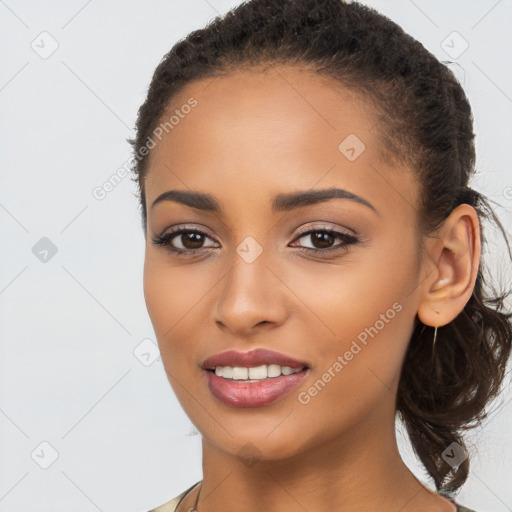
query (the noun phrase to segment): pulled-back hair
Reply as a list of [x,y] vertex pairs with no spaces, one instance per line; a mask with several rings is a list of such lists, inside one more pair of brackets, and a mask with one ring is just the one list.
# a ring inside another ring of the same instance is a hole
[[[420,192],[416,218],[419,235],[426,236],[436,231],[457,205],[465,203],[475,208],[480,220],[482,249],[486,248],[482,220],[492,220],[504,235],[512,259],[506,233],[484,195],[469,187],[469,181],[475,171],[475,153],[472,112],[467,97],[452,71],[391,20],[373,9],[355,2],[346,3],[341,0],[251,0],[212,20],[205,28],[191,32],[187,37],[177,42],[163,58],[154,72],[145,101],[138,111],[135,139],[128,139],[134,150],[133,170],[138,186],[143,225],[146,231],[145,178],[151,153],[143,150],[177,94],[193,81],[209,77],[227,76],[232,71],[282,64],[306,68],[362,95],[372,106],[378,120],[378,132],[386,161],[406,165],[416,174]],[[472,295],[463,310],[453,321],[439,329],[433,355],[433,329],[418,321],[410,341],[398,387],[397,412],[407,431],[415,452],[432,478],[438,491],[449,494],[458,490],[468,477],[469,458],[454,470],[443,458],[443,451],[456,441],[465,451],[463,431],[480,423],[488,414],[488,405],[498,394],[505,375],[512,342],[511,314],[507,310],[504,302],[509,292],[500,294],[484,288],[487,271],[482,258]]]

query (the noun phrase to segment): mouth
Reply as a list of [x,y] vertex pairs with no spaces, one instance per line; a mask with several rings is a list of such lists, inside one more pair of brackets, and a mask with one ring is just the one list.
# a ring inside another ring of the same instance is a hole
[[217,367],[213,369],[203,369],[205,374],[208,388],[212,395],[223,404],[236,408],[246,408],[267,406],[288,394],[302,383],[311,370],[307,365],[298,368],[284,367],[277,365],[261,365],[257,367]]
[[206,377],[206,382],[209,390],[214,397],[224,404],[234,407],[255,407],[267,405],[289,393],[303,381],[310,372],[310,366],[307,362],[298,360],[285,354],[263,348],[259,348],[248,352],[230,350],[213,355],[204,360],[201,367]]

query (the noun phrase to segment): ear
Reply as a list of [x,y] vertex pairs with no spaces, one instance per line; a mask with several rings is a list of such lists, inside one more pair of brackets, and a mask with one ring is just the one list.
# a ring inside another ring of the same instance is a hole
[[423,273],[424,277],[420,287],[420,299],[418,309],[418,317],[423,324],[434,327],[446,325],[458,316],[471,297],[477,277],[481,254],[480,223],[476,210],[468,204],[463,204],[455,208],[439,230],[438,236],[428,241],[425,247],[426,254],[423,263]]

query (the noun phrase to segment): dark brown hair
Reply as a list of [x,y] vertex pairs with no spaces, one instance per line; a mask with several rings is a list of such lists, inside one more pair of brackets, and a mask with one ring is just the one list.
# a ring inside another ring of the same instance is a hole
[[[512,259],[506,233],[485,197],[467,185],[475,170],[475,154],[472,112],[467,97],[452,71],[391,20],[373,9],[356,2],[346,3],[341,0],[251,0],[242,4],[176,43],[162,59],[154,73],[145,102],[138,111],[135,139],[128,139],[134,150],[133,171],[139,187],[143,226],[146,231],[146,211],[144,185],[149,155],[144,149],[174,98],[190,82],[208,77],[226,76],[233,70],[280,63],[307,68],[361,94],[372,106],[378,118],[378,131],[387,161],[406,164],[416,173],[421,192],[417,212],[418,232],[426,237],[434,232],[458,205],[465,203],[475,208],[481,221],[492,219],[504,235]],[[443,451],[455,442],[464,449],[463,431],[482,421],[488,414],[487,406],[498,393],[504,378],[512,340],[511,313],[506,312],[504,301],[508,293],[488,295],[484,288],[484,264],[481,260],[473,293],[463,311],[451,322],[438,330],[435,355],[432,351],[433,329],[417,322],[405,359],[397,396],[397,412],[406,428],[415,452],[432,478],[438,491],[448,494],[457,490],[468,478],[469,458],[454,469],[443,459]],[[483,249],[485,240],[482,225],[481,238]],[[428,364],[434,356],[434,366]]]

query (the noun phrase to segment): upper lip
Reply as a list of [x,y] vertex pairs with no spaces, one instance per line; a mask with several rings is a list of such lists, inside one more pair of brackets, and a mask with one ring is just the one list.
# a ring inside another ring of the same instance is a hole
[[277,364],[281,366],[287,366],[293,368],[297,368],[308,367],[307,363],[296,359],[281,353],[266,349],[261,348],[246,352],[241,352],[234,350],[230,350],[219,353],[205,359],[200,366],[205,369],[213,369],[218,366],[223,367],[227,366],[234,367],[251,367],[263,365]]

